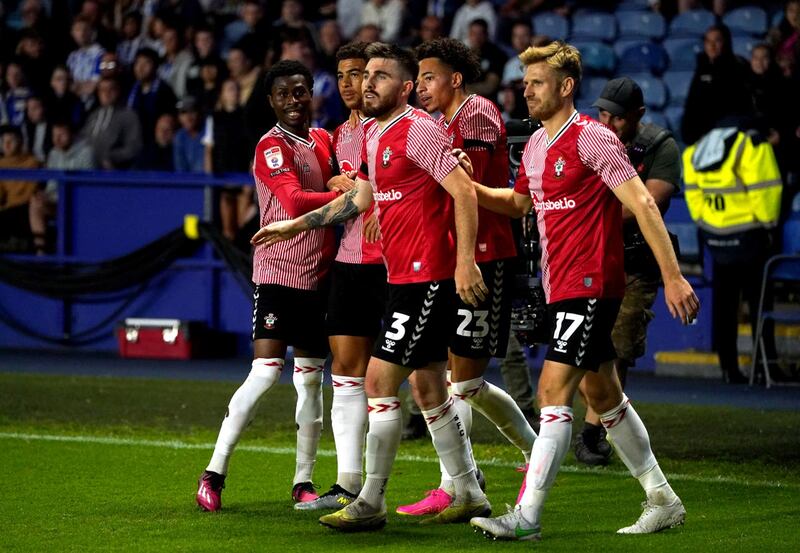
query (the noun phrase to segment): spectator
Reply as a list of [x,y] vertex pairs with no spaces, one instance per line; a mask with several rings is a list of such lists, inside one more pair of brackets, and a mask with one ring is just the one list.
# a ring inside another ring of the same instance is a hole
[[338,93],[336,78],[330,73],[317,67],[316,58],[311,46],[302,33],[294,32],[287,32],[282,43],[281,60],[297,60],[311,70],[314,82],[312,100],[313,112],[311,126],[332,129],[343,119],[342,106]]
[[783,66],[796,68],[797,60],[800,59],[800,0],[787,0],[784,7],[784,16],[778,25],[769,32],[769,41],[775,49],[776,57]]
[[469,25],[468,45],[477,55],[481,64],[481,77],[466,88],[472,93],[476,93],[489,98],[496,98],[507,57],[500,48],[489,41],[488,28],[487,22],[482,19],[475,19]]
[[197,101],[200,108],[205,114],[213,111],[219,98],[223,77],[227,72],[222,64],[221,60],[211,58],[206,60],[200,68],[200,78],[199,87],[191,87],[189,95],[194,97]]
[[337,68],[336,53],[343,42],[339,26],[336,20],[325,20],[321,25],[319,31],[320,45],[319,62],[320,68],[329,73],[335,74]]
[[71,28],[71,35],[78,47],[69,54],[67,61],[67,66],[71,73],[73,84],[73,90],[87,106],[97,85],[100,75],[99,67],[100,59],[105,50],[95,41],[94,33],[90,23],[86,18],[76,17],[73,21]]
[[43,39],[34,31],[27,31],[22,34],[16,50],[17,56],[17,61],[20,65],[26,81],[34,93],[38,94],[42,94],[47,90],[48,82],[52,69],[52,63],[45,54],[45,45]]
[[233,45],[238,44],[251,51],[255,60],[262,64],[269,45],[270,28],[268,23],[265,19],[263,8],[260,2],[256,0],[246,0],[242,5],[239,12],[239,18],[228,24],[225,28],[222,43],[222,52],[224,56]]
[[18,127],[22,125],[25,115],[25,110],[27,99],[31,96],[31,92],[25,83],[25,78],[19,63],[15,61],[11,61],[6,67],[4,83],[4,89],[0,94],[0,124],[9,124]]
[[142,18],[138,11],[130,11],[123,16],[121,30],[122,40],[118,43],[116,51],[119,61],[126,69],[132,67],[136,53],[139,49],[143,47],[143,39],[141,34]]
[[780,143],[780,129],[782,125],[782,115],[785,109],[786,98],[784,98],[784,80],[779,69],[772,58],[772,52],[767,44],[758,44],[751,50],[749,77],[748,81],[753,100],[758,126],[768,138],[773,147]]
[[127,107],[134,111],[139,117],[145,144],[152,140],[156,119],[164,113],[173,111],[177,100],[169,85],[156,76],[159,60],[156,52],[148,48],[143,48],[137,53],[134,63],[133,69],[135,81],[127,99]]
[[438,17],[434,15],[428,15],[423,18],[420,24],[420,28],[416,38],[412,41],[411,46],[416,47],[423,43],[443,37],[443,29],[442,20]]
[[[219,101],[213,114],[207,119],[203,143],[205,147],[205,171],[209,173],[245,172],[249,170],[252,154],[248,147],[243,109],[239,104],[239,89],[235,80],[229,79],[223,83]],[[253,206],[252,195],[253,191],[251,187],[231,186],[222,190],[220,196],[220,218],[223,233],[229,240],[233,241],[246,220],[247,215]]]
[[224,67],[224,64],[217,54],[215,41],[213,31],[207,27],[201,27],[196,30],[194,35],[192,52],[193,56],[193,61],[188,68],[186,78],[186,86],[187,94],[194,96],[199,96],[199,91],[204,88],[204,82],[201,76],[201,67],[212,61],[219,68]]
[[365,24],[360,27],[355,36],[354,41],[359,42],[371,43],[380,41],[380,36],[381,30],[376,24]]
[[181,127],[175,135],[173,155],[175,172],[181,172],[203,173],[204,168],[204,153],[202,121],[196,101],[193,97],[188,96],[177,103],[179,123]]
[[174,142],[176,127],[176,119],[174,115],[170,113],[165,113],[158,118],[155,125],[153,140],[144,146],[142,153],[137,162],[135,168],[144,170],[174,171]]
[[[519,20],[512,25],[511,32],[511,45],[515,53],[519,54],[532,45],[532,27],[530,22],[526,20]],[[523,80],[524,75],[522,63],[516,55],[508,59],[504,67],[501,83],[505,88]]]
[[[58,121],[52,124],[51,134],[52,148],[47,156],[45,168],[49,169],[68,170],[86,170],[94,168],[94,157],[90,146],[82,141],[75,141],[74,131],[69,122]],[[43,190],[36,191],[29,202],[29,222],[35,250],[39,256],[52,250],[52,240],[47,235],[47,222],[55,216],[58,199],[58,185],[57,181],[50,180]]]
[[39,162],[44,163],[52,145],[51,138],[50,126],[45,115],[46,113],[44,103],[41,97],[37,96],[32,96],[27,99],[26,108],[25,119],[21,127],[23,139],[23,149],[28,152],[34,155]]
[[469,45],[471,41],[470,34],[470,24],[476,20],[482,20],[486,23],[487,31],[487,40],[494,40],[497,24],[497,18],[494,9],[490,1],[485,0],[467,0],[456,12],[450,32],[450,37],[462,41]]
[[117,32],[109,25],[103,12],[103,7],[99,0],[84,0],[77,16],[87,21],[89,24],[97,41],[103,49],[108,50],[115,51],[118,39]]
[[[230,73],[230,77],[236,80],[240,89],[240,105],[244,107],[249,147],[248,150],[252,152],[266,129],[271,128],[275,121],[273,111],[270,106],[261,68],[253,64],[253,60],[247,51],[238,47],[233,47],[229,53],[227,66]],[[286,32],[302,33],[302,31],[295,30]]]
[[142,148],[141,126],[138,117],[131,109],[118,105],[120,97],[120,89],[119,84],[115,79],[103,77],[98,84],[97,90],[98,106],[89,116],[81,132],[81,138],[87,141],[92,148],[95,156],[95,165],[100,168],[107,169],[128,169],[140,153]]
[[119,62],[119,58],[115,52],[106,51],[102,54],[99,66],[100,74],[100,78],[111,78],[116,80],[120,85],[120,89],[125,96],[132,89],[134,79],[132,71],[128,70]]
[[753,104],[747,86],[748,69],[745,60],[735,55],[732,50],[730,32],[725,25],[714,25],[706,31],[704,38],[704,51],[698,55],[697,65],[687,98],[681,124],[681,137],[686,144],[693,144],[703,135],[712,129],[720,118],[748,110]]
[[[310,43],[316,48],[318,43],[318,39],[315,27],[303,17],[304,6],[299,0],[283,0],[281,7],[281,16],[273,25],[273,35],[279,40],[283,33],[289,30],[296,30],[305,34]],[[280,49],[276,47],[275,50]]]
[[352,39],[356,34],[361,26],[361,11],[364,0],[337,0],[336,5],[337,20],[339,24],[342,34],[345,40]]
[[74,92],[72,92],[70,85],[70,73],[64,65],[59,65],[54,68],[50,80],[50,87],[46,94],[45,98],[46,110],[52,120],[69,121],[73,128],[80,128],[83,122],[84,116],[84,106],[82,102]]
[[193,62],[192,53],[187,49],[183,48],[183,42],[180,34],[176,28],[172,27],[167,27],[163,34],[163,38],[165,53],[158,70],[158,77],[169,85],[177,98],[181,98],[186,95],[186,84],[188,71]]
[[405,6],[403,0],[366,0],[362,7],[361,16],[361,25],[373,24],[380,29],[380,41],[391,43],[398,40],[404,16]]
[[458,9],[463,4],[463,0],[409,0],[406,7],[407,15],[407,20],[412,22],[423,21],[427,17],[431,16],[437,18],[441,26],[440,33],[435,38],[439,38],[446,35],[444,29],[450,29],[455,14]]
[[[14,180],[0,180],[0,249],[7,251],[23,251],[28,249],[30,241],[30,229],[28,219],[28,205],[37,188],[37,182]],[[2,140],[2,157],[0,157],[0,169],[29,169],[38,168],[40,164],[33,155],[24,152],[21,133],[19,128],[8,125],[0,128],[0,140]]]

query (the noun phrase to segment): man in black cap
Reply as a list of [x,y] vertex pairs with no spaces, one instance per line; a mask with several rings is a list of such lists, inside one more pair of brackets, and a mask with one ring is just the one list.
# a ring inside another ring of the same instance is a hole
[[[611,128],[626,147],[630,161],[654,199],[662,214],[667,210],[672,195],[679,190],[681,171],[679,147],[669,131],[653,124],[640,123],[645,111],[642,90],[631,78],[621,77],[609,81],[593,105],[599,109],[599,121]],[[647,326],[654,316],[652,308],[661,281],[659,269],[650,249],[647,245],[632,213],[623,206],[623,227],[626,281],[625,295],[611,336],[617,354],[615,369],[624,388],[627,372],[645,352]],[[612,451],[598,414],[587,406],[586,421],[575,442],[575,455],[579,461],[589,465],[607,464]]]

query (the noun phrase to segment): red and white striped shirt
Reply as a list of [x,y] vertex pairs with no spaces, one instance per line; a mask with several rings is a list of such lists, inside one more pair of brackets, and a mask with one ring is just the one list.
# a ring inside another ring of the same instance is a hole
[[[262,137],[256,148],[253,169],[260,205],[260,223],[262,227],[272,222],[292,219],[322,206],[336,198],[336,193],[327,191],[326,184],[332,175],[333,148],[330,135],[323,129],[311,128],[307,140],[277,125]],[[261,246],[255,247],[253,265],[253,281],[258,284],[275,284],[306,290],[315,290],[326,275],[334,256],[335,238],[333,228],[323,227],[301,233],[289,240],[278,243],[267,248]]]
[[[450,122],[445,121],[444,117],[437,119],[451,138],[451,147],[462,149],[468,153],[473,165],[473,180],[489,187],[498,188],[506,188],[508,184],[509,164],[505,126],[499,111],[493,103],[482,96],[471,95],[459,107]],[[509,217],[479,207],[475,257],[478,263],[514,257],[516,253]]]
[[454,277],[456,257],[453,224],[452,199],[440,183],[459,163],[450,153],[450,142],[440,126],[424,111],[408,107],[405,111],[382,128],[376,123],[365,127],[365,142],[358,177],[371,182],[381,230],[383,255],[386,263],[389,284],[402,284],[449,279]]
[[[336,257],[336,261],[344,263],[359,264],[383,264],[383,259],[381,253],[380,241],[368,244],[363,235],[363,223],[373,212],[372,206],[357,217],[346,222],[344,231]],[[341,124],[333,133],[333,142],[340,173],[344,173],[352,171],[357,171],[361,163],[361,153],[363,148],[364,134],[363,124],[371,119],[366,119],[354,127],[351,126],[349,120]]]
[[515,187],[516,192],[531,196],[537,216],[542,252],[542,281],[548,303],[584,297],[622,298],[625,286],[622,237],[621,205],[611,190],[637,175],[627,156],[624,146],[609,128],[590,118],[575,112],[550,141],[545,129],[541,128],[532,135],[525,147]]

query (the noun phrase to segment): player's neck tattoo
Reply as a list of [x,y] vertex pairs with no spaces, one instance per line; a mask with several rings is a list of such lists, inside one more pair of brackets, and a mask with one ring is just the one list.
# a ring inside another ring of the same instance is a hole
[[357,215],[359,211],[354,201],[357,193],[357,188],[354,188],[328,204],[303,216],[304,222],[310,229],[337,224],[350,219]]

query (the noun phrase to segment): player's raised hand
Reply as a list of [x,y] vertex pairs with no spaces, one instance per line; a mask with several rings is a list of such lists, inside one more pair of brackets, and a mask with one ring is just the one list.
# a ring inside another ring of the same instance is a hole
[[367,243],[374,243],[380,240],[381,237],[380,230],[376,214],[374,211],[368,217],[364,219],[363,226],[363,235]]
[[473,175],[473,166],[471,160],[466,152],[458,148],[454,148],[451,152],[457,159],[460,165],[471,178]]
[[700,307],[699,300],[689,283],[681,276],[671,279],[664,281],[664,291],[666,304],[673,318],[679,317],[682,324],[687,325],[692,323],[696,317]]
[[355,180],[356,172],[352,171],[332,177],[326,184],[327,189],[331,191],[336,191],[343,193],[355,188]]
[[279,242],[291,239],[299,233],[301,229],[297,227],[294,220],[281,221],[274,222],[262,228],[253,235],[250,242],[254,245],[262,245],[267,247]]
[[488,294],[488,289],[485,284],[479,268],[473,261],[471,264],[457,264],[455,275],[455,281],[456,291],[461,299],[468,304],[477,307],[480,301],[484,300]]

